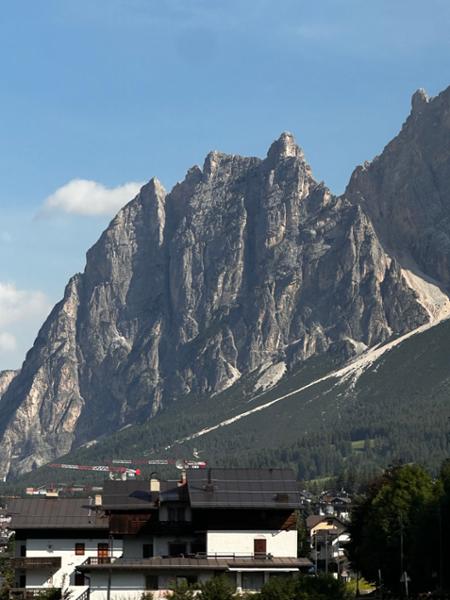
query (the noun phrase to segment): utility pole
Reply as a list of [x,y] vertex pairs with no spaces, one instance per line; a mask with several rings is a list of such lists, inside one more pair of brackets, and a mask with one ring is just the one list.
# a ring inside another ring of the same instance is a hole
[[399,516],[400,528],[400,566],[401,582],[403,577],[404,571],[404,557],[403,536],[403,523],[401,515]]
[[107,590],[107,600],[111,600],[111,594],[112,572],[112,567],[114,548],[114,539],[112,534],[110,534],[109,539],[109,558],[107,559],[109,563],[108,573]]
[[318,559],[317,540],[317,531],[314,536],[315,548],[315,574],[317,578],[318,570]]
[[443,549],[443,542],[442,519],[442,499],[440,499],[438,508],[439,514],[438,512],[439,534],[439,590],[442,594],[443,588],[443,572],[444,568],[443,563],[444,554]]

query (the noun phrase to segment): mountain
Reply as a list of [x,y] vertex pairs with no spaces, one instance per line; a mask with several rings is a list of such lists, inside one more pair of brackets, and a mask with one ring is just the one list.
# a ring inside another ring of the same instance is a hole
[[[323,376],[365,351],[434,322],[449,314],[445,260],[438,269],[433,267],[440,249],[429,242],[429,228],[445,229],[445,184],[450,176],[448,135],[450,91],[430,100],[421,91],[413,97],[413,110],[398,137],[370,164],[357,168],[343,197],[336,197],[322,184],[315,181],[301,151],[290,134],[284,133],[270,148],[264,160],[210,152],[201,169],[196,165],[168,195],[155,178],[119,213],[87,255],[85,272],[70,279],[62,301],[50,313],[23,365],[0,399],[0,475],[23,473],[102,436],[128,426],[170,418],[172,429],[168,439],[155,430],[145,442],[150,447],[174,438],[177,430],[191,435],[206,418],[237,414],[278,383],[288,389],[300,380],[311,382],[316,370]],[[412,210],[415,230],[402,220],[402,211]],[[286,437],[300,435],[290,419]],[[311,410],[305,412],[306,421],[314,419]],[[426,223],[427,235],[419,226]]]
[[450,282],[450,92],[450,87],[431,100],[423,90],[417,90],[412,99],[412,111],[398,136],[386,146],[382,154],[354,171],[345,194],[355,205],[361,206],[369,217],[386,249],[406,265],[412,265],[442,284],[448,290]]
[[8,388],[11,382],[17,374],[17,371],[11,370],[3,370],[5,371],[0,371],[0,398]]
[[[345,486],[352,485],[355,479],[369,478],[379,469],[397,462],[417,462],[437,473],[444,457],[448,456],[450,372],[448,361],[450,350],[450,318],[439,323],[429,324],[376,348],[365,352],[343,367],[328,355],[309,359],[265,392],[259,385],[261,372],[245,376],[217,397],[217,401],[212,405],[208,398],[185,399],[160,411],[154,418],[142,424],[131,426],[73,451],[62,460],[67,463],[96,464],[116,458],[136,456],[181,458],[190,457],[194,448],[201,449],[201,456],[214,465],[237,466],[244,464],[253,467],[285,465],[295,469],[300,479],[314,479],[318,477],[338,475]],[[55,472],[46,466],[21,478],[21,485],[54,482]],[[57,474],[63,481],[86,481],[93,478],[84,472],[71,473],[68,480],[66,473]],[[154,470],[156,466],[148,466],[146,473]]]

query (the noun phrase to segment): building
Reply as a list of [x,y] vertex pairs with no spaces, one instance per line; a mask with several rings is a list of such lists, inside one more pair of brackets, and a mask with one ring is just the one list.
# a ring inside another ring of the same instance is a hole
[[210,469],[189,471],[180,481],[106,481],[103,492],[92,500],[68,498],[29,498],[11,503],[12,525],[18,540],[15,560],[17,595],[49,587],[72,591],[71,600],[84,599],[89,593],[93,600],[139,600],[145,591],[157,598],[165,597],[166,591],[182,580],[194,585],[216,575],[225,575],[237,590],[257,590],[272,576],[286,576],[310,569],[312,565],[308,559],[297,558],[297,536],[295,512],[301,503],[294,475],[289,469]]
[[[76,567],[85,561],[88,556],[97,556],[103,552],[110,553],[108,520],[102,513],[97,511],[92,500],[84,498],[33,497],[13,500],[9,505],[8,509],[12,519],[10,527],[16,532],[15,556],[12,560],[12,565],[15,571],[15,589],[11,592],[14,597],[34,596],[43,589],[54,588],[71,592],[71,600],[76,600],[80,597],[86,596],[88,585],[76,571]],[[121,556],[121,550],[118,544],[113,556]]]
[[343,576],[347,573],[348,563],[345,552],[345,544],[349,541],[349,537],[346,524],[336,517],[332,516],[314,515],[310,515],[306,520],[306,526],[310,537],[311,553],[314,560],[315,570],[338,575]]
[[324,492],[319,496],[318,510],[318,514],[337,517],[340,521],[344,521],[348,522],[350,520],[350,516],[352,501],[349,495],[342,490],[340,494],[332,494],[328,492]]

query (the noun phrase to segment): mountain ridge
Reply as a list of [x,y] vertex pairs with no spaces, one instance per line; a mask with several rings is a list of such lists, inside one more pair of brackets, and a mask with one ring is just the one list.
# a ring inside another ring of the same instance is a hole
[[[401,226],[399,240],[405,239],[404,248],[394,247],[390,221],[396,222],[391,209],[387,226],[374,208],[392,198],[397,189],[404,190],[403,204],[425,183],[423,194],[429,192],[428,163],[433,162],[439,191],[450,176],[448,138],[439,131],[436,140],[442,146],[419,160],[416,187],[410,186],[403,162],[410,166],[411,157],[401,140],[413,138],[417,147],[428,147],[427,124],[435,118],[445,130],[448,111],[447,93],[431,100],[416,92],[412,112],[398,137],[372,162],[356,169],[343,196],[333,196],[324,185],[315,181],[301,150],[287,131],[271,145],[265,159],[210,152],[201,168],[195,165],[168,194],[155,177],[118,214],[87,254],[86,269],[69,281],[63,300],[56,305],[41,329],[20,373],[12,379],[0,399],[0,475],[18,474],[44,464],[99,435],[111,433],[124,426],[153,418],[161,409],[189,396],[209,396],[212,402],[240,380],[268,365],[277,365],[285,377],[308,359],[332,353],[342,364],[361,351],[421,327],[448,311],[447,281],[440,271],[428,267],[437,251],[422,235],[413,247]],[[415,218],[419,219],[423,203],[414,200]],[[389,176],[383,180],[380,164]]]

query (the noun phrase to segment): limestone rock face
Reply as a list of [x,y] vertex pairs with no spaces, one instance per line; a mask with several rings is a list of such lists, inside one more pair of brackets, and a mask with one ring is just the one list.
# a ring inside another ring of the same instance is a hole
[[382,154],[371,162],[357,168],[354,172],[345,194],[352,203],[363,207],[369,216],[382,243],[404,263],[414,265],[448,289],[450,285],[450,87],[431,100],[423,90],[417,90],[412,99],[412,111],[398,136],[386,146]]
[[5,392],[16,375],[17,375],[18,371],[12,370],[7,370],[3,371],[0,371],[0,398]]
[[[156,179],[143,187],[139,195],[120,211],[96,244],[88,251],[85,272],[69,281],[63,300],[53,309],[26,358],[22,371],[12,380],[0,401],[0,474],[19,473],[46,462],[76,446],[131,423],[150,418],[163,406],[189,393],[214,396],[244,375],[266,364],[285,362],[288,370],[311,356],[326,353],[331,347],[340,346],[345,359],[362,346],[371,346],[427,322],[430,315],[405,277],[398,260],[385,249],[366,211],[371,208],[362,191],[354,192],[359,175],[354,176],[347,197],[335,198],[324,185],[316,182],[291,134],[284,134],[273,144],[264,160],[211,152],[201,168],[193,167],[168,195]],[[416,101],[418,111],[427,111],[428,101]],[[389,231],[383,239],[391,240]],[[413,116],[414,123],[423,117]]]

